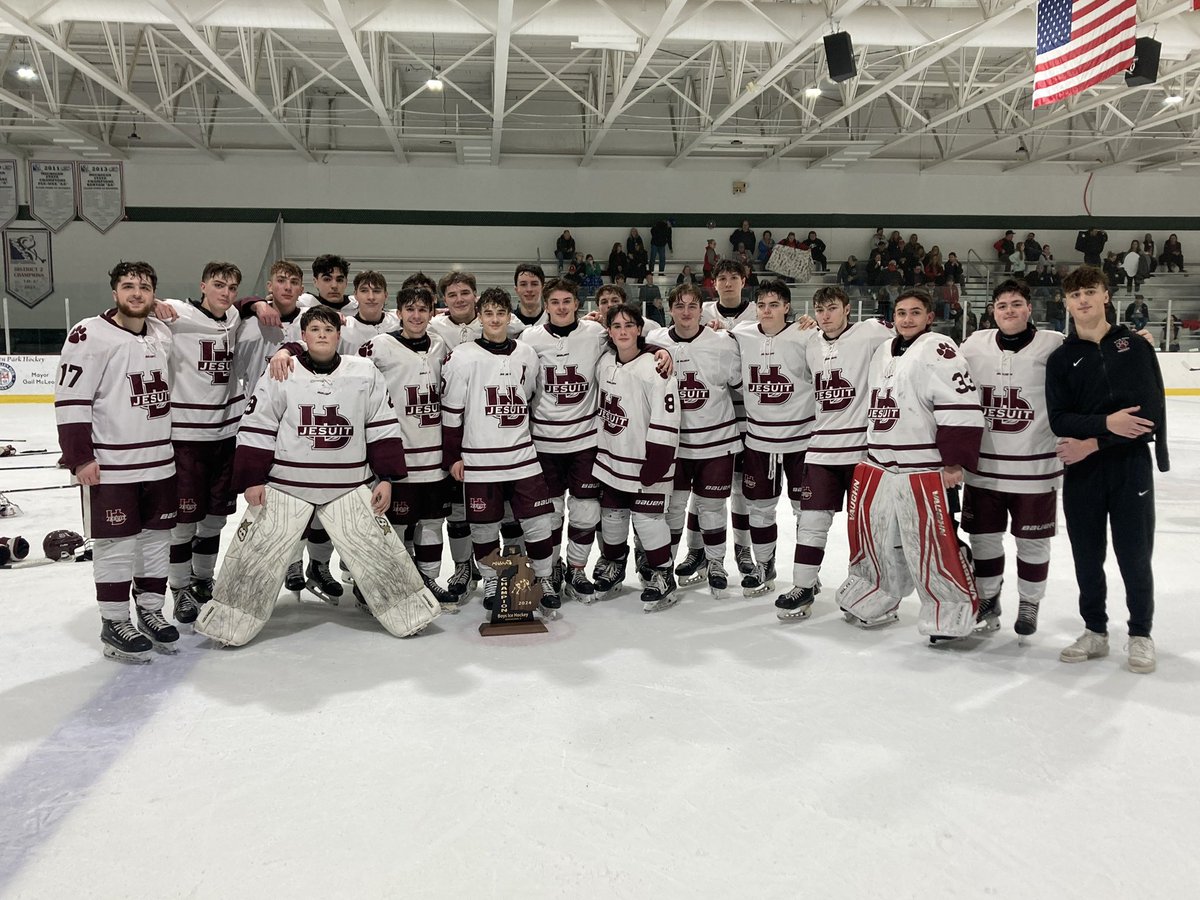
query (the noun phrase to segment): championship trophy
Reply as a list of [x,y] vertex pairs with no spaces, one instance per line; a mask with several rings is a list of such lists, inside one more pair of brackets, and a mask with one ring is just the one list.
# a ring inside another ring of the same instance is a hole
[[537,582],[528,558],[520,554],[516,547],[508,547],[503,554],[497,548],[481,561],[496,572],[498,583],[498,595],[494,601],[489,621],[479,625],[479,632],[482,636],[545,633],[549,630],[534,614],[542,598],[542,588]]

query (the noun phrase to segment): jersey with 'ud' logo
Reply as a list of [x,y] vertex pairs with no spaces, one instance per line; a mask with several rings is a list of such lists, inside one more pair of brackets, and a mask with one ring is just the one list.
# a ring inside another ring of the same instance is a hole
[[813,377],[816,422],[805,461],[826,466],[855,464],[866,457],[868,416],[871,394],[867,387],[869,369],[874,351],[878,346],[894,337],[894,330],[876,319],[867,319],[850,325],[832,340],[819,333],[807,346],[807,358]]
[[531,425],[534,443],[538,452],[553,454],[571,453],[596,446],[596,417],[597,403],[596,366],[605,348],[606,331],[599,323],[589,320],[579,320],[571,325],[562,327],[546,323],[524,329],[519,340],[536,351],[539,361],[537,394],[532,408]]
[[702,327],[697,335],[691,339],[681,338],[673,327],[657,334],[654,341],[670,352],[674,361],[681,407],[680,434],[678,457],[684,459],[708,459],[736,453],[743,448],[733,397],[741,390],[741,369],[738,343],[726,332]]
[[742,387],[747,420],[746,447],[769,453],[801,453],[806,450],[815,417],[814,398],[811,388],[812,378],[806,357],[807,347],[819,332],[815,329],[801,330],[797,324],[788,325],[776,335],[767,335],[757,322],[739,324],[732,332],[740,350]]
[[235,435],[245,397],[235,376],[235,351],[241,321],[232,306],[219,319],[195,302],[165,300],[179,316],[167,324],[174,336],[174,351],[171,358],[172,417],[173,421],[172,438],[178,441],[218,441]]
[[[646,491],[667,493],[674,475],[675,455],[679,439],[680,405],[675,375],[664,379],[657,371],[654,355],[644,350],[628,363],[621,363],[614,352],[609,351],[602,356],[597,368],[601,399],[597,417],[601,424],[593,473],[602,484],[631,493]],[[652,472],[653,484],[643,484],[643,468]],[[655,340],[661,340],[661,331]]]

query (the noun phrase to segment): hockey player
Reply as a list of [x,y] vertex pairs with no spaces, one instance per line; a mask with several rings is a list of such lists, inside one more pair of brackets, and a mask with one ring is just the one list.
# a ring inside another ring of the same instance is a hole
[[539,325],[544,325],[548,320],[548,315],[544,300],[545,275],[541,266],[533,263],[522,263],[517,265],[514,274],[514,285],[517,296],[517,303],[509,328],[510,337],[518,337],[525,329]]
[[641,595],[645,613],[663,610],[677,603],[676,586],[670,558],[670,530],[665,518],[669,506],[679,437],[680,408],[677,382],[673,375],[661,376],[641,334],[643,318],[637,310],[624,304],[610,307],[605,315],[611,350],[601,358],[596,375],[600,387],[598,448],[594,471],[603,488],[601,503],[601,556],[593,575],[597,593],[606,598],[614,594],[623,582],[627,562],[630,519],[642,545],[650,576]]
[[756,304],[743,296],[749,273],[745,265],[733,258],[720,260],[713,270],[714,285],[717,292],[717,300],[704,303],[702,313],[702,324],[711,327],[731,330],[740,324],[757,322]]
[[178,515],[171,534],[169,582],[174,600],[175,619],[184,624],[195,622],[200,606],[211,599],[221,532],[229,515],[236,511],[236,495],[232,486],[233,457],[238,423],[246,400],[234,371],[234,352],[241,320],[232,309],[241,280],[240,268],[230,262],[208,262],[202,273],[199,301],[163,300],[175,315],[166,319],[175,337],[171,356],[172,428],[179,496]]
[[357,313],[346,317],[343,327],[339,352],[343,355],[356,355],[360,347],[373,337],[395,331],[401,326],[396,313],[384,309],[388,296],[387,280],[380,272],[368,270],[355,275],[354,283],[354,298],[358,305]]
[[1108,655],[1105,565],[1107,546],[1106,525],[1111,527],[1114,550],[1125,587],[1129,618],[1128,667],[1135,673],[1149,673],[1156,669],[1156,650],[1151,636],[1154,608],[1154,589],[1151,563],[1155,525],[1154,483],[1148,443],[1153,439],[1158,470],[1169,470],[1163,381],[1153,349],[1124,326],[1109,325],[1104,313],[1111,300],[1103,272],[1084,265],[1064,277],[1063,292],[1076,331],[1046,362],[1046,396],[1052,431],[1058,436],[1057,457],[1067,465],[1063,489],[1063,507],[1074,560],[1084,634],[1060,653],[1061,661],[1075,663]]
[[868,458],[856,467],[848,508],[851,556],[849,574],[836,593],[839,605],[852,623],[870,626],[894,621],[899,600],[916,587],[921,603],[918,630],[935,641],[969,635],[975,624],[978,601],[975,583],[949,514],[946,489],[961,483],[963,467],[976,468],[984,421],[975,384],[961,352],[950,339],[929,330],[934,317],[932,298],[923,289],[912,288],[898,295],[894,311],[896,337],[876,350],[869,369]]
[[844,498],[851,485],[856,464],[866,457],[867,445],[868,375],[871,359],[878,346],[895,336],[891,328],[875,318],[851,324],[849,297],[840,286],[818,288],[813,298],[814,312],[820,333],[807,344],[807,362],[813,378],[815,420],[805,459],[800,490],[800,510],[797,516],[792,589],[776,598],[777,615],[783,620],[808,618],[819,584],[819,573],[834,515],[842,509]]
[[740,349],[742,392],[745,397],[746,429],[742,471],[742,488],[749,510],[749,523],[755,563],[754,570],[742,578],[744,596],[759,596],[775,588],[775,556],[777,535],[776,509],[786,474],[790,504],[799,518],[804,459],[815,416],[814,399],[806,353],[816,331],[803,327],[812,321],[788,323],[791,306],[790,288],[781,281],[772,280],[761,283],[756,292],[757,323],[739,323],[731,332]]
[[[367,359],[337,354],[342,317],[332,310],[318,305],[301,315],[305,347],[294,375],[285,381],[262,378],[248,407],[238,435],[234,478],[250,506],[218,576],[214,595],[197,620],[197,631],[225,644],[239,646],[254,638],[271,615],[290,554],[311,518],[317,517],[332,536],[371,612],[388,631],[401,637],[421,630],[439,611],[382,515],[391,503],[391,480],[405,476],[404,450],[384,378]],[[373,490],[365,486],[380,478]]]
[[[598,289],[595,297],[597,305],[597,309],[589,313],[585,318],[598,323],[603,326],[606,320],[607,312],[612,307],[629,303],[625,289],[622,284],[613,283],[604,285]],[[648,341],[664,327],[651,319],[645,319],[642,334]]]
[[1016,546],[1019,607],[1014,629],[1021,636],[1036,632],[1039,605],[1045,593],[1050,557],[1050,539],[1055,533],[1062,464],[1058,461],[1046,405],[1046,363],[1052,353],[1062,345],[1063,337],[1058,331],[1038,331],[1030,320],[1032,310],[1029,287],[1022,281],[1007,279],[993,289],[993,310],[997,328],[973,332],[961,346],[979,392],[985,423],[978,464],[966,470],[962,517],[963,530],[970,535],[974,572],[980,597],[978,617],[984,632],[999,628],[1000,594],[1005,563],[1002,536],[1009,519]]
[[[172,337],[166,325],[151,317],[157,280],[155,270],[146,262],[120,262],[109,274],[115,308],[81,321],[70,332],[61,353],[55,397],[55,410],[63,463],[80,485],[86,535],[94,540],[93,572],[102,622],[101,639],[104,656],[120,660],[147,661],[153,648],[172,653],[179,631],[163,617],[169,558],[169,530],[176,519],[179,496],[176,490],[169,381]],[[137,628],[130,622],[130,588],[136,588]]]
[[[297,304],[302,288],[303,273],[299,266],[287,260],[276,260],[269,269],[266,303],[261,305],[256,297],[253,303],[237,301],[242,317],[234,358],[234,370],[239,382],[241,393],[247,398],[252,396],[258,381],[274,353],[285,343],[300,341],[300,310]],[[280,322],[275,325],[266,325],[252,310],[263,305],[275,312]]]
[[345,292],[348,279],[349,263],[345,258],[335,254],[323,254],[314,259],[311,268],[315,293],[303,293],[299,300],[300,309],[305,309],[320,305],[333,309],[343,317],[343,321],[359,312],[356,297],[346,297]]
[[703,297],[699,287],[683,283],[670,292],[668,304],[674,326],[656,336],[656,342],[669,348],[674,361],[680,402],[680,436],[673,488],[668,514],[673,559],[683,530],[690,493],[704,542],[700,563],[691,570],[706,578],[713,593],[719,597],[729,584],[725,568],[727,504],[734,478],[734,459],[743,446],[731,397],[741,390],[741,366],[737,342],[726,332],[701,327]]
[[454,478],[463,483],[466,509],[476,564],[485,576],[485,605],[488,609],[499,593],[496,573],[481,561],[499,545],[500,525],[506,501],[523,528],[527,552],[542,590],[542,606],[552,617],[561,604],[552,579],[551,538],[553,505],[539,464],[530,431],[529,412],[537,381],[538,359],[535,349],[510,338],[507,330],[512,314],[511,299],[505,290],[491,287],[479,299],[477,309],[483,332],[482,338],[458,345],[442,367],[443,460]]

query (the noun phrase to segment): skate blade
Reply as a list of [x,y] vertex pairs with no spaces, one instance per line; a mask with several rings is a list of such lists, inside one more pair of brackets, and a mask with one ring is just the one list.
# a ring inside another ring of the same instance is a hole
[[711,596],[716,600],[726,599],[729,593],[727,588],[711,588]]
[[539,606],[539,611],[543,619],[548,620],[556,620],[562,617],[560,609],[554,608],[548,608],[544,606]]
[[775,589],[775,580],[769,580],[760,586],[751,588],[743,587],[743,596],[748,598],[761,596]]
[[679,587],[688,587],[704,583],[708,580],[707,574],[696,573],[689,576],[677,576],[678,580]]
[[462,610],[462,605],[456,601],[451,603],[439,603],[442,613],[446,614],[457,615]]
[[594,594],[581,594],[568,586],[564,586],[563,590],[563,594],[566,599],[580,603],[584,605],[590,605],[596,599]]
[[807,606],[791,610],[777,609],[777,617],[782,621],[796,621],[811,618],[811,606]]
[[933,635],[929,636],[929,646],[940,648],[956,648],[966,650],[973,649],[982,643],[982,637],[977,631],[961,636],[953,636]]
[[1001,626],[998,618],[994,619],[989,618],[977,623],[973,629],[973,633],[979,635],[987,635],[999,630]]
[[677,596],[673,595],[656,601],[644,602],[643,609],[643,613],[654,613],[666,610],[677,604],[678,600]]
[[175,655],[180,651],[176,643],[164,643],[152,640],[153,651],[163,655]]
[[[322,590],[313,582],[308,582],[305,587],[308,592],[318,599],[327,604],[335,607],[340,604],[340,596],[336,596],[329,594]],[[302,594],[300,594],[300,599],[303,599]]]
[[127,664],[140,665],[145,665],[152,663],[152,651],[146,651],[142,653],[128,653],[117,649],[106,644],[102,649],[103,657]]
[[602,592],[597,591],[596,598],[602,601],[606,601],[614,598],[620,594],[623,590],[624,585],[617,585],[607,591]]
[[843,611],[845,621],[864,630],[871,630],[884,627],[896,623],[900,617],[896,613],[888,614],[877,619],[869,622],[851,614]]

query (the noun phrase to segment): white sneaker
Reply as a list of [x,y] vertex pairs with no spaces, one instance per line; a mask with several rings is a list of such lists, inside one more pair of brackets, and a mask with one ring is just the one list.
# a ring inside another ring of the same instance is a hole
[[1128,651],[1128,662],[1130,671],[1140,674],[1146,674],[1154,672],[1156,668],[1156,651],[1152,638],[1145,636],[1130,637],[1127,647]]
[[1108,638],[1107,634],[1093,632],[1086,629],[1083,634],[1073,643],[1060,652],[1060,661],[1071,663],[1076,663],[1107,656],[1109,651]]

